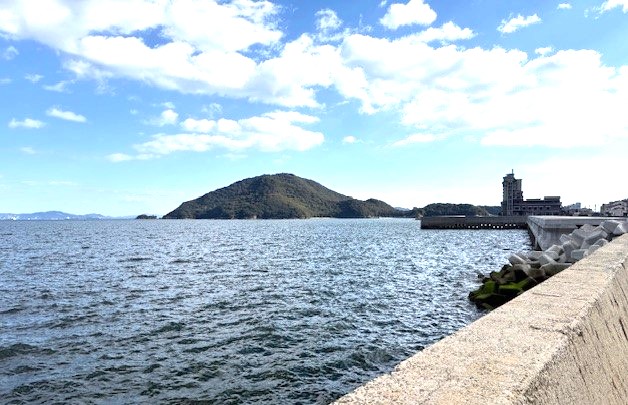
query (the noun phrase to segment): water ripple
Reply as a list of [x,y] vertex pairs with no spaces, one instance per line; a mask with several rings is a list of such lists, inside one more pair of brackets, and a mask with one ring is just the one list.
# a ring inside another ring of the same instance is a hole
[[465,297],[477,284],[477,273],[499,269],[508,253],[528,247],[526,231],[423,231],[413,220],[302,220],[298,221],[106,221],[90,222],[0,221],[0,280],[0,398],[9,403],[87,402],[194,403],[327,403],[380,374],[390,371],[397,363],[482,315]]

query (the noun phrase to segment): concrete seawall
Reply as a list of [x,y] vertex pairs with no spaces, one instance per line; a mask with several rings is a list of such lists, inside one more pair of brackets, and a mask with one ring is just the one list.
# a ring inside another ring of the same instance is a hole
[[399,364],[392,373],[379,377],[338,400],[338,404],[619,404],[625,404],[628,397],[628,234],[620,237],[574,265],[466,327]]
[[562,234],[569,234],[574,230],[586,224],[596,226],[607,220],[614,219],[625,222],[626,218],[620,217],[576,217],[554,216],[528,216],[527,223],[535,248],[545,250],[554,244],[560,244],[559,239]]

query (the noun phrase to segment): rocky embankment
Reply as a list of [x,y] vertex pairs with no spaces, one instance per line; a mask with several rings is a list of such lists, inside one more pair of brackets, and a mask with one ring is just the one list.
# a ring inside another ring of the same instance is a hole
[[567,268],[572,264],[586,257],[618,236],[628,233],[628,221],[607,220],[602,222],[599,226],[584,225],[567,235],[561,235],[560,245],[553,245],[544,251],[519,252],[510,256],[508,260],[509,264],[504,265],[499,272],[491,272],[489,276],[483,278],[481,287],[469,294],[469,299],[484,308],[493,309],[503,304],[543,281]]

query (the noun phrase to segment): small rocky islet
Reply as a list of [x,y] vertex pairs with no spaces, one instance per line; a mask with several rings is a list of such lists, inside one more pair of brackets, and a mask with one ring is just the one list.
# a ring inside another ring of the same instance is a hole
[[482,285],[476,290],[469,293],[469,299],[482,308],[493,309],[505,303],[572,265],[607,244],[615,238],[628,232],[628,221],[621,221],[609,219],[594,227],[586,224],[567,235],[563,234],[560,238],[560,244],[553,245],[544,251],[537,251],[521,252],[513,254],[508,258],[509,263],[503,266],[499,272],[492,272],[487,276],[482,276]]

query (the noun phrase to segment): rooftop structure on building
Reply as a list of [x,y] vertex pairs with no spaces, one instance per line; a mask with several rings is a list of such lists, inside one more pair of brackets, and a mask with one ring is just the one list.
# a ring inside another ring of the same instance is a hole
[[522,180],[515,178],[514,171],[503,177],[503,189],[502,216],[508,216],[546,215],[562,215],[562,205],[560,201],[560,196],[546,196],[542,199],[530,199],[524,200],[522,188]]

